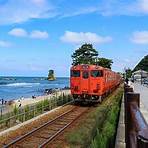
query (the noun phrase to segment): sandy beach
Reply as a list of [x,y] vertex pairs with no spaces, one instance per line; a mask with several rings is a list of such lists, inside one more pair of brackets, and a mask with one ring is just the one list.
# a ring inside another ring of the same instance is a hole
[[64,90],[60,90],[54,93],[48,95],[38,96],[34,97],[36,98],[29,97],[31,98],[22,98],[13,100],[13,103],[10,105],[5,105],[2,107],[1,108],[1,114],[5,114],[9,112],[12,112],[15,106],[18,107],[19,107],[21,103],[21,107],[23,107],[27,105],[32,105],[38,102],[42,101],[46,99],[51,99],[53,97],[57,97],[64,94],[65,95],[71,94],[70,93],[70,89],[66,89]]
[[70,94],[70,90],[62,90],[58,91],[52,94],[42,96],[38,96],[34,98],[22,98],[14,100],[14,103],[11,105],[14,106],[16,105],[18,108],[21,103],[21,107],[24,107],[22,106],[33,104],[41,101],[47,99],[49,99],[55,96],[56,97],[57,97],[64,94],[65,95],[66,95]]

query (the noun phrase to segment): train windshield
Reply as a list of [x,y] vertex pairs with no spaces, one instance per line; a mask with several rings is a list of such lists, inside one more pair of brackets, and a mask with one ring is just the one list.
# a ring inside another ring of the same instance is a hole
[[101,70],[92,70],[91,72],[91,76],[94,77],[103,77],[103,71]]
[[71,70],[71,77],[80,77],[80,70]]
[[86,79],[90,76],[89,75],[88,71],[83,71],[83,78]]

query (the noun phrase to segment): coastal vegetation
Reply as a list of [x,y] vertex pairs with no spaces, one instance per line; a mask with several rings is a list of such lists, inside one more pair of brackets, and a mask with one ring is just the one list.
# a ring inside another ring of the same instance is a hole
[[15,125],[23,122],[33,118],[41,114],[51,110],[57,107],[65,104],[71,101],[72,99],[71,95],[66,95],[62,94],[59,96],[54,96],[51,98],[45,97],[45,99],[44,100],[34,104],[23,106],[25,107],[20,108],[16,106],[15,105],[13,111],[0,116],[0,130],[2,130],[6,129]]
[[93,64],[101,66],[107,68],[111,69],[111,64],[112,66],[113,62],[111,59],[103,58],[98,57],[98,55],[99,55],[97,50],[94,48],[92,44],[88,44],[87,43],[83,44],[80,48],[76,49],[74,53],[73,53],[71,57],[72,57],[72,65],[87,64]]
[[125,69],[125,72],[126,78],[131,78],[132,74],[132,70],[130,68],[126,68],[128,69]]
[[133,72],[139,70],[143,70],[148,72],[148,55],[146,55],[135,67],[133,70]]
[[118,121],[119,115],[120,107],[123,91],[123,87],[120,87],[112,94],[104,100],[102,104],[95,108],[94,110],[87,114],[85,118],[81,119],[80,123],[78,124],[76,128],[74,128],[66,135],[66,139],[67,143],[70,147],[75,147],[77,144],[77,147],[88,147],[95,148],[99,147],[103,148],[110,147],[114,147],[115,136],[116,134],[116,129]]

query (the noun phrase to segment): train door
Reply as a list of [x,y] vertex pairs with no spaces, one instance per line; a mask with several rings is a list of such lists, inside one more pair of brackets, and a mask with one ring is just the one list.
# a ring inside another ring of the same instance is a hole
[[103,70],[91,70],[90,75],[91,75],[90,78],[90,90],[92,94],[97,94],[98,96],[98,92],[99,94],[101,87],[102,89],[102,83],[103,85],[102,81],[103,75]]
[[82,70],[82,74],[81,77],[82,75],[81,80],[81,86],[82,94],[88,94],[89,92],[89,70]]
[[71,70],[71,72],[70,85],[72,94],[80,94],[81,87],[80,82],[80,70]]

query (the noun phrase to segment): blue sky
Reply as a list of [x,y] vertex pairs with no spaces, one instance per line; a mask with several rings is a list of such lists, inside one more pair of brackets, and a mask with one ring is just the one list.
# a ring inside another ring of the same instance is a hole
[[128,67],[133,68],[144,55],[148,54],[148,0],[88,0],[27,0],[0,0],[0,49],[1,53],[0,64],[0,75],[7,76],[46,76],[48,72],[48,69],[54,69],[57,76],[69,76],[69,69],[71,65],[71,54],[84,42],[92,43],[99,53],[99,56],[113,59],[113,64],[112,69],[116,71],[123,71],[124,67]]

